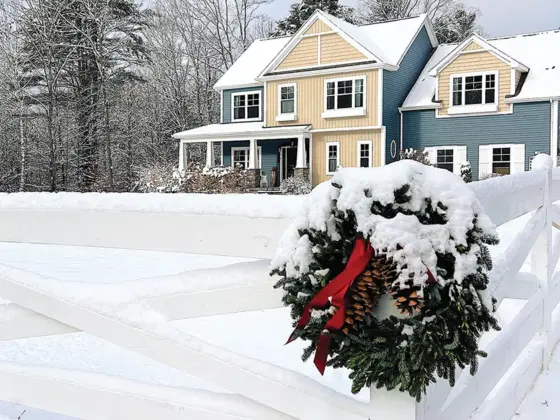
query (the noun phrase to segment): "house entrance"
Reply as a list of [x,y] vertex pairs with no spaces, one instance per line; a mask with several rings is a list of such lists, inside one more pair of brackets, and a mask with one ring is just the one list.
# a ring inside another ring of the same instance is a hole
[[280,180],[282,181],[287,178],[295,176],[295,171],[297,160],[297,147],[289,146],[285,146],[280,148]]

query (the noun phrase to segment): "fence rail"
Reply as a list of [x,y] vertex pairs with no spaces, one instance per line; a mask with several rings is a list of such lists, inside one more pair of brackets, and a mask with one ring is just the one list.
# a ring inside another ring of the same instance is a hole
[[[236,394],[214,394],[215,410],[201,405],[198,391],[184,392],[180,400],[162,401],[157,389],[139,391],[133,386],[116,389],[93,384],[77,375],[71,378],[62,372],[47,372],[5,364],[0,367],[0,400],[14,401],[80,418],[111,419],[134,417],[140,420],[153,418],[210,420],[241,419],[363,420],[378,418],[393,420],[475,420],[510,420],[542,369],[546,369],[553,349],[560,339],[560,273],[553,272],[560,256],[560,235],[553,235],[554,225],[560,226],[560,208],[552,203],[560,198],[560,170],[542,170],[472,183],[472,188],[492,220],[499,226],[532,211],[524,227],[496,261],[491,276],[491,292],[498,300],[500,308],[513,298],[521,302],[518,311],[502,321],[502,331],[489,334],[481,344],[490,355],[481,361],[477,377],[463,371],[452,389],[445,380],[434,383],[420,404],[400,392],[372,389],[369,405],[347,397],[294,372],[250,359],[178,333],[166,322],[158,327],[178,335],[162,335],[76,303],[66,298],[35,289],[24,278],[30,274],[5,269],[0,272],[0,296],[13,302],[0,310],[0,340],[84,331],[193,375],[215,382]],[[271,258],[276,242],[290,220],[231,216],[162,215],[150,213],[0,210],[0,241],[96,246],[265,258]],[[280,307],[280,292],[271,289],[274,280],[267,277],[267,263],[257,262],[224,268],[184,273],[182,280],[207,286],[179,293],[141,298],[140,303],[172,320]],[[225,276],[236,278],[231,284],[212,285],[216,279]],[[131,409],[126,413],[105,409],[118,403]],[[75,386],[76,399],[65,402],[64,396]],[[10,388],[1,383],[18,384]]]

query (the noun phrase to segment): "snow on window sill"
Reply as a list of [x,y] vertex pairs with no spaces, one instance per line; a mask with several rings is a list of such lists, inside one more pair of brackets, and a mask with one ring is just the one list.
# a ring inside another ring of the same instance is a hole
[[480,105],[471,105],[457,106],[453,106],[448,109],[448,114],[451,115],[463,114],[476,113],[483,113],[498,112],[498,104],[482,104]]
[[276,121],[278,122],[291,121],[296,121],[297,119],[297,114],[293,113],[288,113],[284,114],[281,114],[276,117]]
[[332,118],[351,117],[356,116],[362,116],[366,115],[366,108],[348,108],[350,109],[328,110],[323,112],[321,116],[325,119]]

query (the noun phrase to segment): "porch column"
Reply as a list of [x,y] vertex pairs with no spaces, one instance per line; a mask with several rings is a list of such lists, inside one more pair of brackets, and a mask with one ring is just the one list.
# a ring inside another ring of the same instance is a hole
[[250,139],[249,158],[249,165],[248,169],[253,170],[258,168],[258,159],[257,152],[256,139]]
[[212,141],[207,141],[206,161],[206,167],[209,168],[214,166],[214,158],[213,145]]
[[185,164],[186,144],[182,141],[180,141],[179,144],[179,171],[183,171],[186,165]]
[[303,135],[299,135],[301,136],[298,136],[297,149],[297,153],[296,168],[301,169],[306,169],[307,167],[306,160],[305,143],[305,139]]

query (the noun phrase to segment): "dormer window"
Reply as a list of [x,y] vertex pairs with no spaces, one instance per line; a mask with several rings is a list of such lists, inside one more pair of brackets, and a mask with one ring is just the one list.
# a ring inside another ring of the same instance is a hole
[[261,105],[261,91],[253,91],[249,92],[237,93],[232,95],[232,121],[255,121],[261,119],[260,113]]
[[365,115],[366,93],[365,87],[366,83],[365,77],[356,77],[352,78],[325,80],[325,112],[321,115],[324,118],[359,116]]
[[450,100],[452,105],[449,110],[449,114],[498,112],[497,96],[498,76],[497,72],[490,73],[455,75],[451,76],[451,96]]

